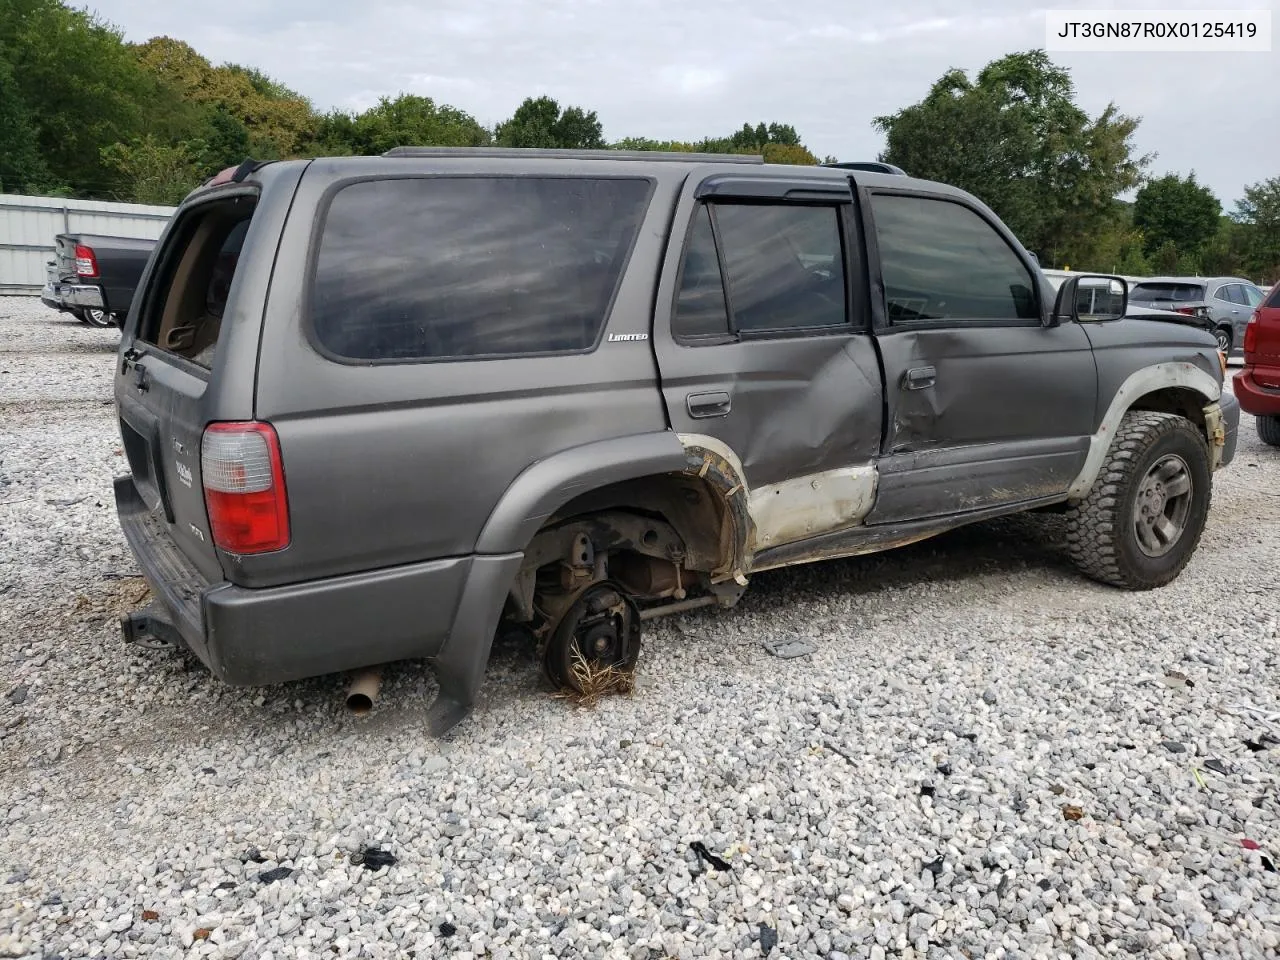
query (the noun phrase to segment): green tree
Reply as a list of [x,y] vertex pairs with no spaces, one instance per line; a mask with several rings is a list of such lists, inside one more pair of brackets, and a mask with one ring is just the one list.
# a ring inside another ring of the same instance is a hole
[[588,112],[579,107],[572,106],[562,109],[555,99],[543,96],[536,98],[528,98],[520,104],[511,118],[496,127],[494,139],[498,146],[570,149],[600,149],[606,147],[600,122],[595,111]]
[[40,154],[38,138],[27,108],[13,79],[11,67],[0,55],[0,192],[17,193],[33,193],[49,187],[49,172]]
[[100,150],[108,144],[170,129],[173,96],[141,68],[119,31],[89,12],[72,9],[55,0],[0,0],[0,57],[9,63],[13,86],[25,107],[30,128],[35,131],[39,152],[52,177],[80,195],[107,195],[116,183],[115,171],[105,165]]
[[127,191],[127,198],[133,202],[162,205],[176,205],[201,181],[198,156],[205,146],[202,141],[171,146],[159,141],[151,134],[127,144],[118,143],[102,149],[103,161],[120,172]]
[[1136,186],[1151,157],[1135,156],[1131,139],[1139,120],[1121,115],[1111,103],[1093,120],[1074,102],[1075,90],[1068,71],[1055,65],[1042,50],[1012,54],[990,63],[972,80],[962,70],[951,69],[935,83],[923,101],[873,121],[886,136],[888,145],[879,159],[900,166],[913,175],[944,181],[972,192],[993,208],[1028,247],[1038,252],[1046,265],[1059,262],[1091,244],[1091,238],[1114,220],[1113,198]]
[[1152,268],[1157,275],[1175,275],[1178,271],[1178,266],[1181,258],[1175,243],[1166,239],[1151,257]]
[[320,118],[311,152],[321,154],[379,155],[396,146],[483,146],[490,142],[489,132],[474,117],[452,106],[438,105],[429,97],[401,93],[397,98],[382,97],[376,105],[357,115],[336,111]]
[[[180,92],[185,101],[200,108],[199,119],[207,123],[220,112],[238,121],[247,133],[250,153],[257,159],[276,159],[297,155],[316,123],[310,101],[252,69],[234,65],[215,66],[186,43],[164,36],[154,38],[135,48],[137,58],[147,71],[163,84]],[[228,131],[201,131],[211,140],[224,140]]]
[[1247,251],[1246,267],[1251,273],[1270,281],[1280,276],[1280,176],[1253,184],[1245,188],[1243,198],[1237,202],[1233,218],[1245,227]]
[[1216,233],[1201,251],[1201,267],[1207,275],[1234,276],[1248,271],[1249,247],[1251,232],[1249,225],[1237,222],[1228,216],[1220,216]]
[[1217,234],[1221,204],[1209,189],[1197,183],[1193,172],[1184,178],[1171,173],[1146,183],[1137,193],[1133,210],[1133,223],[1144,232],[1145,252],[1150,255],[1169,240],[1182,252],[1197,253]]

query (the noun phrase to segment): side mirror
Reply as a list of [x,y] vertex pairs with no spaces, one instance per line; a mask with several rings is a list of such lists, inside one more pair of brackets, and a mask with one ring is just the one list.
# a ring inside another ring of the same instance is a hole
[[1126,316],[1128,304],[1128,282],[1117,276],[1080,274],[1066,279],[1058,290],[1050,325],[1055,326],[1069,321],[1086,322],[1101,322],[1118,320]]

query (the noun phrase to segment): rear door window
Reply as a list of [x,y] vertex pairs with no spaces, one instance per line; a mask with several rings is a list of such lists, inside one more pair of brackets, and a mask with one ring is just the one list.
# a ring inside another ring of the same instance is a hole
[[354,361],[421,361],[589,351],[596,344],[647,207],[652,183],[642,178],[437,177],[362,181],[338,190],[325,216],[310,292],[310,314],[317,345],[334,357]]
[[1217,294],[1217,298],[1231,303],[1242,305],[1246,304],[1247,300],[1243,286],[1237,283],[1232,283],[1220,288]]
[[784,203],[712,203],[697,208],[684,253],[673,319],[673,333],[680,339],[787,336],[806,331],[828,331],[848,328],[845,265],[839,208],[831,206]]
[[774,204],[748,205],[718,204],[713,208],[721,243],[735,330],[748,333],[836,327],[846,324],[844,269],[838,209],[833,207]]

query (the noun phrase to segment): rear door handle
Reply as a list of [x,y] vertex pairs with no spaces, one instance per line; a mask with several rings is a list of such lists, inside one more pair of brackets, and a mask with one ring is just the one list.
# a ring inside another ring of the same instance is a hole
[[932,387],[936,381],[937,371],[933,365],[909,369],[906,374],[905,379],[907,389],[918,390]]
[[727,392],[712,392],[706,393],[689,394],[686,399],[687,409],[690,416],[694,418],[709,418],[726,416],[730,412],[731,406],[731,398]]

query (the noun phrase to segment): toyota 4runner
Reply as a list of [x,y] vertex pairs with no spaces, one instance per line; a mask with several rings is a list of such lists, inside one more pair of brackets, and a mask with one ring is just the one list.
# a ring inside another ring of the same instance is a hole
[[1240,411],[1222,385],[1226,362],[1209,333],[1153,320],[1125,319],[1125,281],[1105,277],[1106,297],[1067,280],[1055,294],[1031,256],[987,207],[963,191],[869,166],[765,166],[757,158],[625,152],[399,148],[384,156],[244,164],[196,190],[178,208],[151,258],[123,331],[114,389],[130,474],[115,481],[119,520],[157,601],[124,621],[126,634],[178,638],[226,683],[262,684],[424,657],[439,679],[432,730],[449,730],[474,703],[497,629],[524,630],[556,684],[577,686],[583,667],[633,667],[645,620],[704,605],[733,606],[756,571],[895,548],[977,520],[1041,507],[1066,510],[1070,556],[1088,577],[1133,591],[1169,584],[1193,555],[1206,520],[1214,471],[1232,460]]

